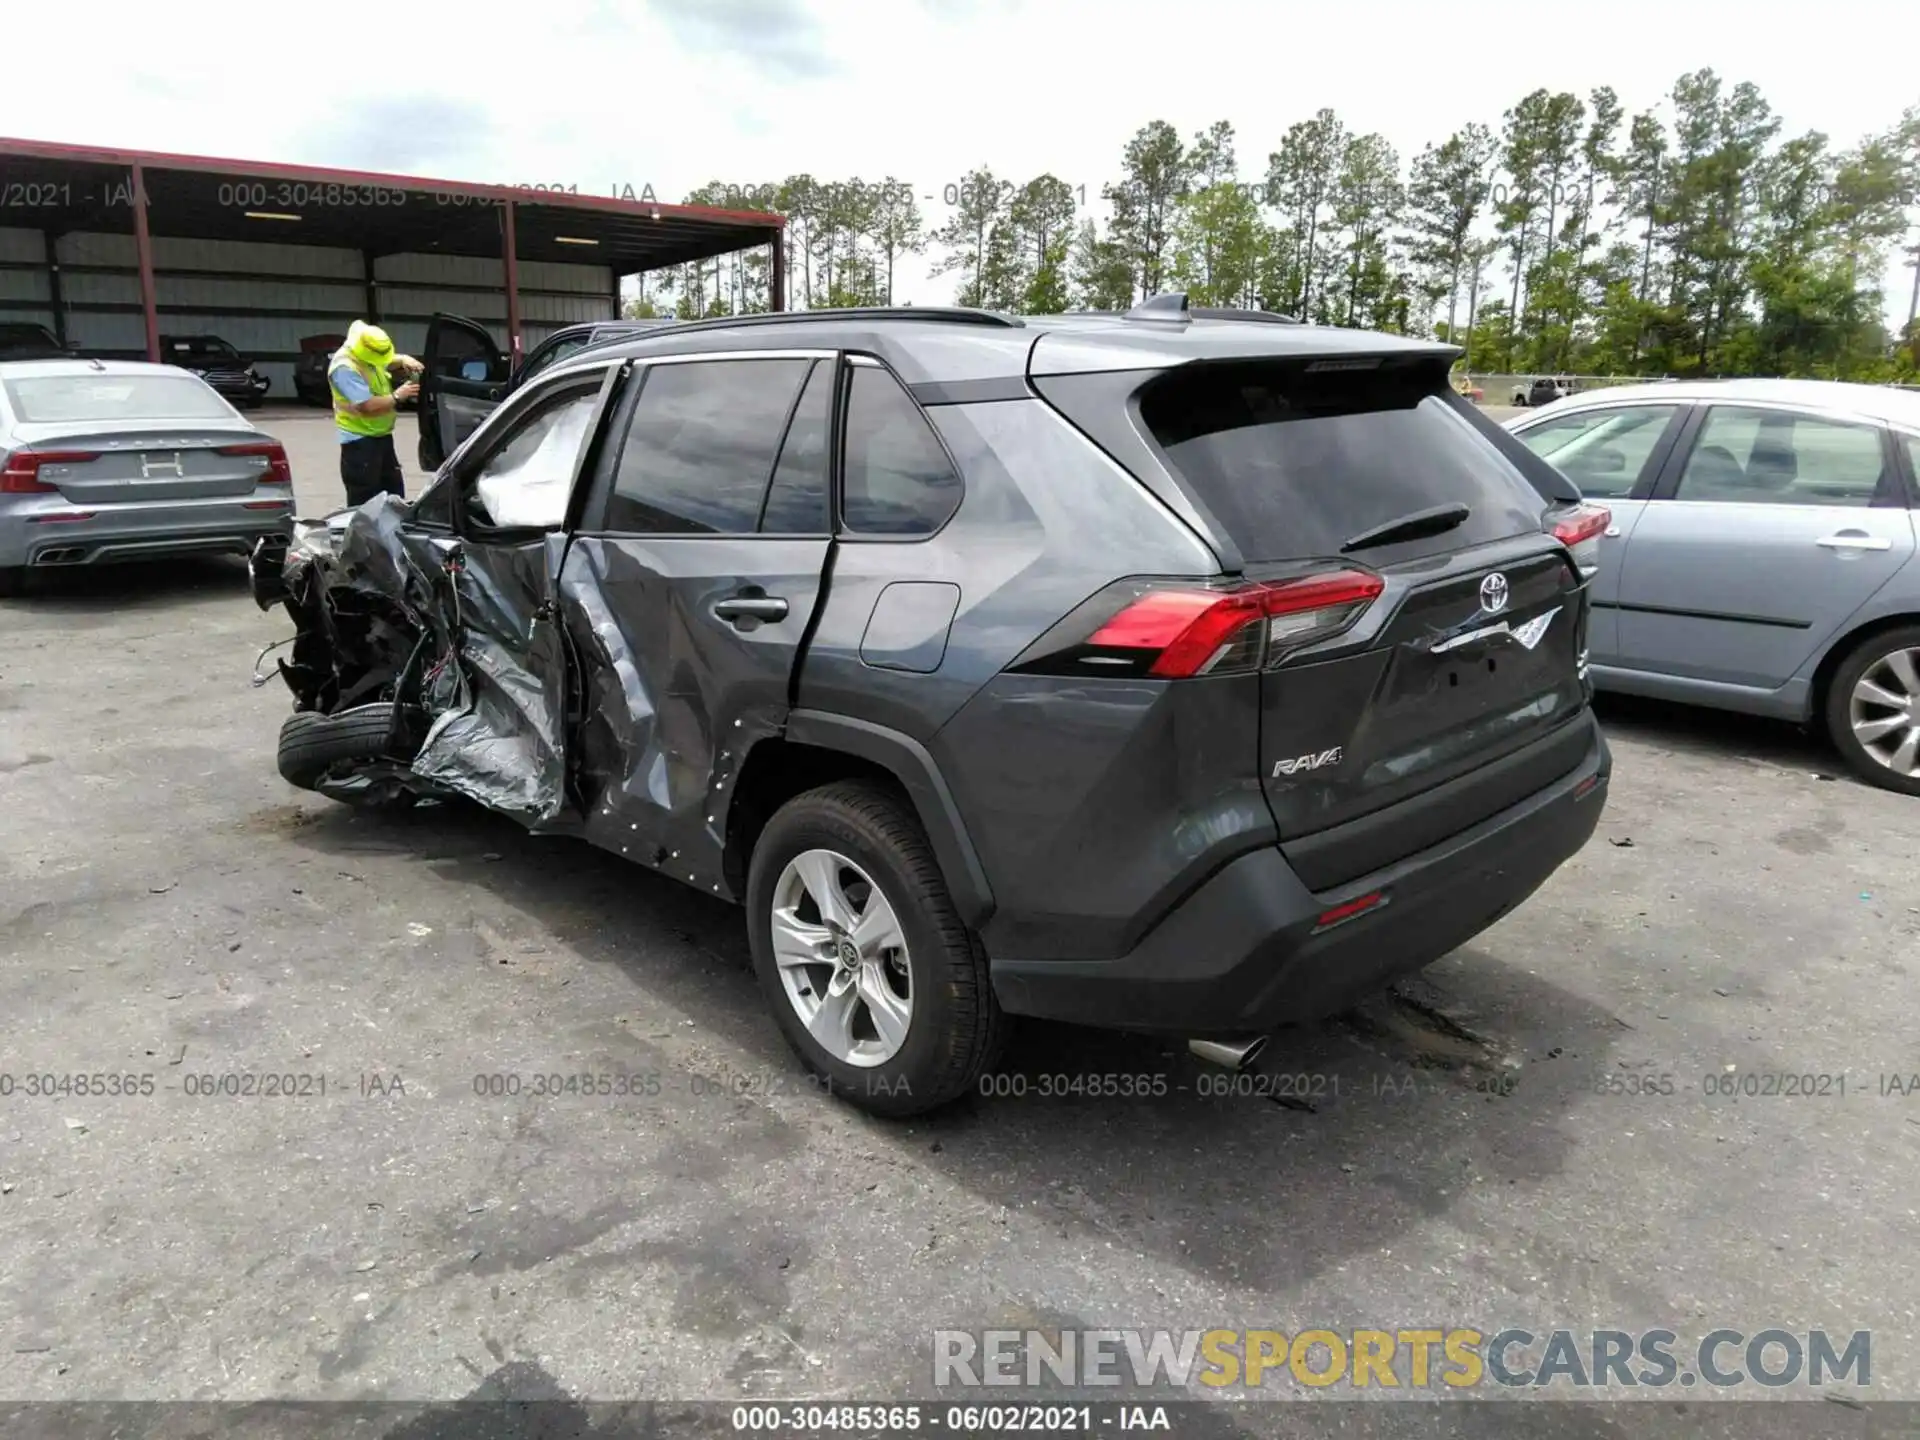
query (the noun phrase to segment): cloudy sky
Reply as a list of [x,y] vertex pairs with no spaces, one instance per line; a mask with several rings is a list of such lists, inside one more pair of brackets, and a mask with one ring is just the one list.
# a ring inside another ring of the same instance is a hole
[[[1049,170],[1093,196],[1114,174],[1124,140],[1145,121],[1163,117],[1186,135],[1221,117],[1237,127],[1243,173],[1253,179],[1288,125],[1327,105],[1355,129],[1381,131],[1406,158],[1472,118],[1497,124],[1501,111],[1528,90],[1615,87],[1629,112],[1656,104],[1682,72],[1704,66],[1758,84],[1791,132],[1819,128],[1841,146],[1889,126],[1920,97],[1920,11],[1911,0],[1848,0],[1842,5],[1613,0],[1601,5],[1374,0],[1354,5],[1257,0],[569,0],[222,6],[74,0],[8,7],[0,135],[315,163],[479,181],[576,185],[583,191],[652,187],[665,200],[709,180],[896,175],[933,197],[980,163],[1019,180]],[[902,299],[949,300],[952,280],[908,272]],[[1889,304],[1904,320],[1911,270],[1891,270]]]

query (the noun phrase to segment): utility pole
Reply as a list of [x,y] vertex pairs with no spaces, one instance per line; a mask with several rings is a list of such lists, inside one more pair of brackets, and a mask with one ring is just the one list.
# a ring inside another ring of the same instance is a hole
[[1911,332],[1917,316],[1920,316],[1920,243],[1908,248],[1908,253],[1913,257],[1910,266],[1915,272],[1915,280],[1910,302],[1906,329]]

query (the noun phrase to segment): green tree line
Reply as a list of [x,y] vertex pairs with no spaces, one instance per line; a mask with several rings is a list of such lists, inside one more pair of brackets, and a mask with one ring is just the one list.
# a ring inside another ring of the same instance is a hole
[[[1920,181],[1920,103],[1886,129],[1842,148],[1817,130],[1788,136],[1760,90],[1701,69],[1680,78],[1660,105],[1629,117],[1613,89],[1524,95],[1493,125],[1474,120],[1405,161],[1382,135],[1353,131],[1329,108],[1289,126],[1261,161],[1224,119],[1186,139],[1167,121],[1150,121],[1124,144],[1116,178],[1093,191],[1049,173],[1021,182],[982,166],[926,195],[898,177],[705,185],[686,202],[785,213],[788,303],[796,308],[891,303],[902,262],[931,251],[934,272],[954,276],[956,303],[1027,313],[1122,309],[1148,294],[1182,288],[1196,304],[1268,309],[1318,323],[1439,337],[1464,346],[1477,371],[1700,375],[1796,375],[1859,380],[1915,379],[1920,329],[1888,333],[1883,277],[1906,244]],[[759,252],[650,276],[636,309],[702,316],[767,308],[770,259]]]

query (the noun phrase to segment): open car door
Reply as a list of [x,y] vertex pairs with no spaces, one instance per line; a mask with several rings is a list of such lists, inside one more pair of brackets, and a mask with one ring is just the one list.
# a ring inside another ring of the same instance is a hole
[[511,364],[484,326],[463,317],[435,313],[428,326],[418,402],[419,467],[431,475],[496,407],[507,393]]

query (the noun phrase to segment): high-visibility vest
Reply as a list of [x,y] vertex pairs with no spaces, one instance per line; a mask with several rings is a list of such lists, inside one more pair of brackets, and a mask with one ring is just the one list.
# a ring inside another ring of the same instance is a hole
[[329,360],[328,375],[334,417],[338,427],[353,434],[368,437],[378,437],[390,434],[394,428],[397,416],[392,408],[380,414],[367,415],[354,413],[351,403],[333,379],[342,366],[349,367],[365,380],[374,396],[384,396],[392,393],[391,376],[385,368],[368,366],[359,361],[343,346]]

